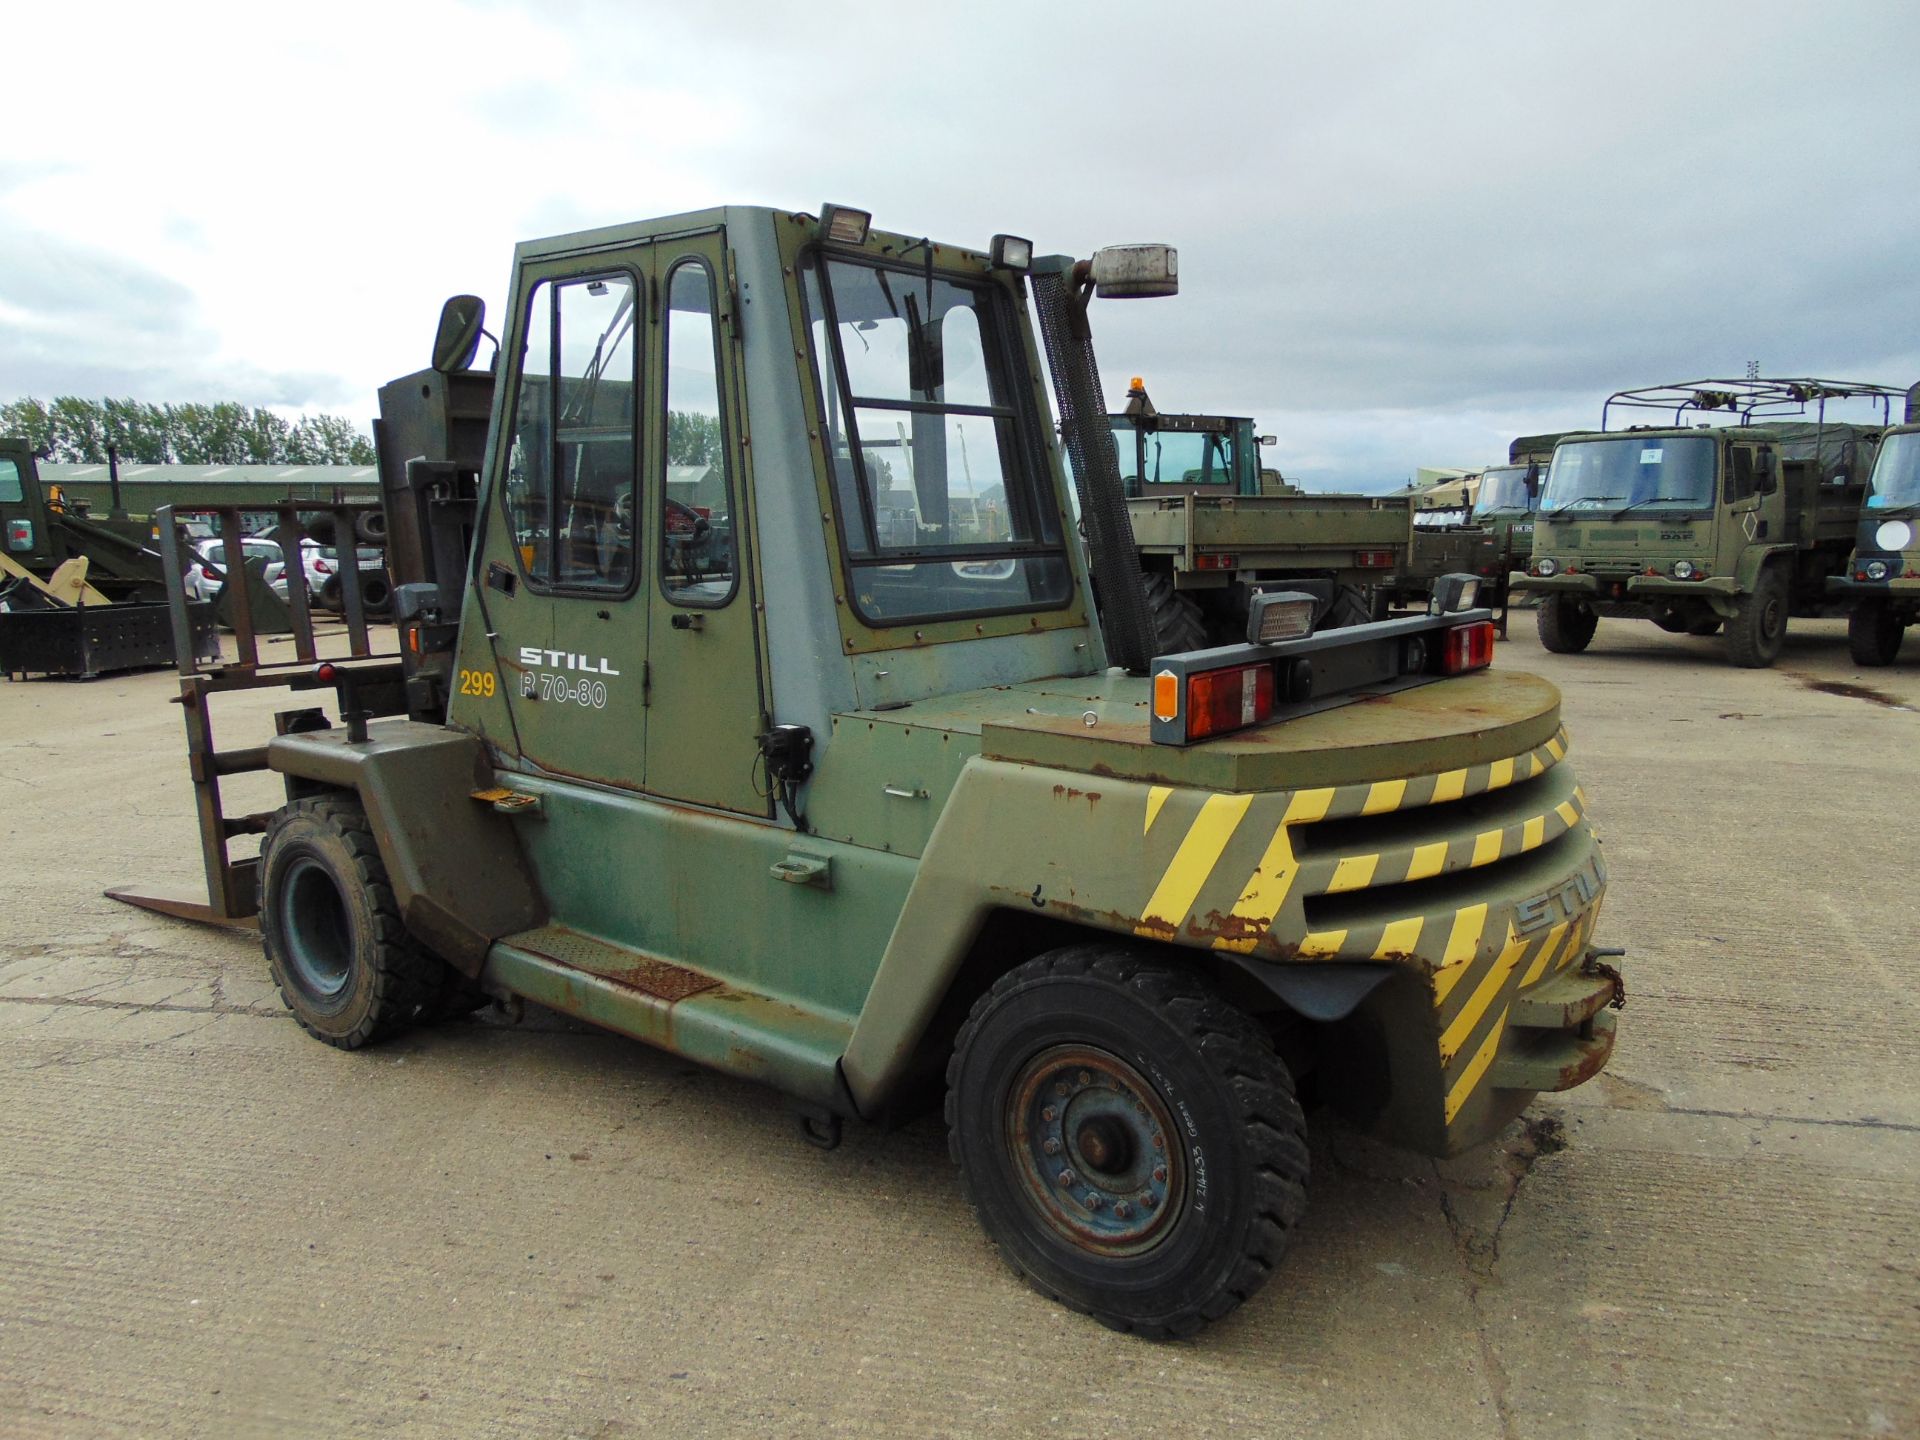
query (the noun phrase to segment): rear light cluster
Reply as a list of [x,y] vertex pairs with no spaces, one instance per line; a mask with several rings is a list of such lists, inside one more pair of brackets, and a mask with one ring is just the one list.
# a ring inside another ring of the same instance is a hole
[[1377,550],[1359,550],[1355,554],[1355,563],[1357,568],[1390,568],[1393,564],[1394,558],[1393,551],[1385,549]]
[[[1153,675],[1152,712],[1157,724],[1179,726],[1180,743],[1196,741],[1259,725],[1272,718],[1280,701],[1302,703],[1315,697],[1315,665],[1304,655],[1181,673],[1166,667]],[[1395,674],[1453,676],[1488,667],[1494,654],[1495,628],[1490,620],[1477,620],[1395,640],[1400,649]]]
[[7,540],[9,549],[18,552],[30,551],[33,547],[33,530],[32,521],[25,519],[12,519],[7,524]]
[[1195,556],[1194,567],[1198,570],[1232,570],[1237,568],[1237,556],[1230,554],[1200,554]]

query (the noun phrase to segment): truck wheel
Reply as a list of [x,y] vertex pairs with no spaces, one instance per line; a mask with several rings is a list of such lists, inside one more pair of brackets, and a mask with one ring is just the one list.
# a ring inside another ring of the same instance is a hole
[[1882,667],[1893,663],[1901,644],[1905,626],[1893,609],[1882,601],[1861,602],[1849,615],[1848,638],[1851,656],[1856,664],[1868,667]]
[[1565,596],[1548,596],[1542,598],[1536,613],[1539,638],[1544,648],[1552,653],[1579,653],[1587,648],[1596,630],[1598,617],[1591,608],[1576,598]]
[[1190,1335],[1247,1299],[1272,1272],[1304,1207],[1309,1158],[1291,1077],[1256,1024],[1193,975],[1104,944],[1050,951],[1002,977],[972,1009],[949,1064],[946,1112],[953,1157],[976,1215],[1008,1264],[1039,1292],[1116,1329],[1158,1339]]
[[1326,612],[1316,629],[1329,629],[1369,623],[1374,619],[1373,610],[1363,590],[1353,586],[1339,586]]
[[1740,598],[1735,616],[1726,623],[1727,658],[1732,665],[1745,668],[1762,668],[1772,665],[1782,649],[1788,622],[1789,596],[1786,577],[1777,565],[1763,568],[1753,593]]
[[1155,655],[1175,654],[1209,647],[1209,643],[1203,616],[1196,600],[1175,590],[1171,574],[1164,571],[1142,570],[1141,576],[1142,587],[1155,629]]
[[447,966],[418,945],[406,931],[363,810],[356,799],[336,796],[295,802],[277,812],[262,844],[260,921],[264,950],[283,1001],[303,1028],[325,1043],[350,1050],[381,1040],[430,1013],[446,987]]

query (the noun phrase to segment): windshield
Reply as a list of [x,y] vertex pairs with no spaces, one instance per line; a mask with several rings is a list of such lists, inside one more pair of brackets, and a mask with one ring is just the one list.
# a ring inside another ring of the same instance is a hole
[[1142,484],[1237,485],[1233,437],[1230,432],[1144,430],[1123,417],[1112,425],[1124,489],[1130,496],[1141,492]]
[[1071,599],[1071,579],[1044,453],[1015,371],[1010,319],[994,283],[816,257],[804,274],[815,360],[820,368],[837,506],[859,615],[872,624],[938,616],[1058,607]]
[[1556,449],[1539,507],[1544,511],[1599,510],[1698,508],[1713,505],[1716,441],[1710,437],[1630,436],[1561,443]]
[[1530,493],[1526,484],[1527,467],[1505,467],[1488,470],[1484,473],[1473,510],[1476,516],[1483,516],[1493,512],[1516,512],[1538,509],[1540,492],[1537,487]]
[[1920,505],[1920,431],[1888,435],[1876,459],[1865,504],[1868,509],[1903,509]]

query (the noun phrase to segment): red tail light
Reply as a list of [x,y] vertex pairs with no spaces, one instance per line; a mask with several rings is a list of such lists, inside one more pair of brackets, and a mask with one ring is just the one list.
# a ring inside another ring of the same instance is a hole
[[1441,671],[1451,675],[1488,667],[1492,661],[1495,631],[1492,622],[1482,621],[1447,629],[1441,644]]
[[1187,734],[1191,740],[1257,724],[1271,717],[1275,691],[1273,666],[1258,664],[1202,672],[1189,676]]
[[1360,550],[1355,553],[1355,563],[1358,568],[1390,568],[1393,563],[1393,552],[1389,550]]
[[322,574],[327,574],[331,573],[331,568],[324,559],[316,559],[312,562],[315,573]]
[[1230,554],[1200,554],[1194,558],[1195,569],[1206,570],[1231,570],[1237,567],[1237,557]]

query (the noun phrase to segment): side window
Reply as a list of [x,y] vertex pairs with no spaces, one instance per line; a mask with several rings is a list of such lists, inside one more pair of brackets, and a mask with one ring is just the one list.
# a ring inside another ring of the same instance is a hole
[[20,471],[15,461],[8,459],[0,459],[0,503],[17,503],[23,501],[24,495]]
[[1731,463],[1725,483],[1727,504],[1750,497],[1755,491],[1753,460],[1750,448],[1743,445],[1735,445],[1732,450]]
[[663,331],[666,455],[661,524],[661,584],[668,598],[678,604],[716,606],[728,603],[737,585],[736,534],[721,395],[721,339],[716,322],[713,277],[704,262],[685,259],[674,266],[667,279]]
[[503,500],[523,569],[536,586],[569,590],[627,590],[634,582],[638,375],[635,339],[635,283],[629,275],[617,273],[561,282],[543,281],[534,290],[528,315],[512,441],[508,454]]

